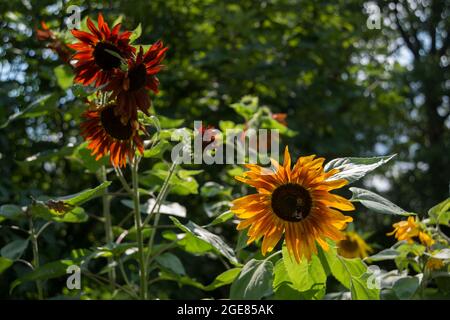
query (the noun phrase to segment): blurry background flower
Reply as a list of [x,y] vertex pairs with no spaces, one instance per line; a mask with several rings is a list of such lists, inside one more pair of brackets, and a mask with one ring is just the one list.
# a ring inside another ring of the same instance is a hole
[[390,236],[394,235],[396,239],[400,241],[405,240],[411,243],[418,239],[421,243],[429,247],[435,242],[430,236],[427,231],[420,223],[417,217],[413,216],[409,216],[407,220],[398,222],[393,224],[394,230],[386,235]]
[[339,255],[348,258],[364,258],[368,256],[373,250],[365,241],[359,234],[353,231],[345,231],[345,239],[341,240],[337,243],[338,248],[337,250]]

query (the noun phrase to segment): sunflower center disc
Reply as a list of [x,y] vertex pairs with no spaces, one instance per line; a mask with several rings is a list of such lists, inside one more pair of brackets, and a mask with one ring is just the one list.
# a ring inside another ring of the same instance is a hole
[[112,137],[119,140],[127,140],[131,138],[133,132],[132,127],[130,121],[125,125],[121,122],[120,118],[114,114],[114,107],[112,106],[105,109],[101,113],[101,122],[106,132]]
[[130,70],[129,73],[130,84],[129,91],[134,91],[140,89],[145,86],[146,78],[146,69],[144,65],[145,64],[139,64],[139,65]]
[[120,66],[120,59],[107,51],[107,50],[121,54],[117,47],[112,44],[103,42],[99,42],[95,47],[93,55],[96,63],[101,69],[106,70],[110,70],[116,68]]
[[290,183],[277,187],[272,195],[271,202],[272,209],[277,216],[285,221],[296,222],[303,220],[309,215],[312,205],[312,199],[308,191],[300,185]]

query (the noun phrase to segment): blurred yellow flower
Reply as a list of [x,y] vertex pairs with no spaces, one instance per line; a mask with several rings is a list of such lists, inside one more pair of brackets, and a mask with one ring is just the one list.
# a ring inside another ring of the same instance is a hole
[[445,264],[444,264],[443,260],[435,258],[431,258],[427,261],[426,266],[426,268],[430,270],[438,270],[443,268]]
[[414,238],[418,237],[421,243],[428,247],[432,245],[434,241],[429,235],[422,227],[414,216],[409,216],[407,221],[402,221],[393,224],[394,230],[386,235],[390,236],[394,235],[396,239],[400,241],[405,240],[409,243],[414,243]]
[[338,254],[344,257],[349,258],[364,258],[368,256],[373,250],[365,241],[360,235],[355,232],[347,231],[345,234],[345,238],[337,243],[338,249]]

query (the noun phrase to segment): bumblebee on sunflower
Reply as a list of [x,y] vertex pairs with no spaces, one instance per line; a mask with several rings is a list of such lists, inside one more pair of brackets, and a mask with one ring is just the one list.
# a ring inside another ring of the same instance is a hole
[[257,193],[245,196],[234,200],[231,210],[241,221],[237,226],[238,230],[248,229],[248,244],[262,238],[262,254],[265,255],[273,250],[284,234],[287,248],[290,254],[299,262],[304,258],[310,260],[312,255],[317,253],[317,244],[325,250],[330,249],[326,239],[337,241],[344,240],[345,236],[342,231],[352,219],[340,212],[354,210],[353,204],[344,197],[331,193],[331,191],[345,186],[348,182],[343,179],[332,180],[328,179],[339,171],[335,169],[325,172],[323,166],[325,158],[318,158],[314,155],[299,158],[292,167],[289,149],[286,147],[284,154],[284,161],[282,165],[272,159],[273,171],[254,164],[244,165],[250,170],[235,178],[255,188]]

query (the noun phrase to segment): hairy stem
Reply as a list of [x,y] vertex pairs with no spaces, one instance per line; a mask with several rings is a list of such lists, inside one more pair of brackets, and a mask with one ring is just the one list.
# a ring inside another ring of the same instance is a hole
[[[33,260],[32,264],[35,270],[40,266],[39,254],[38,245],[37,239],[38,239],[31,214],[29,214],[30,240],[31,238],[33,255]],[[36,280],[36,285],[38,293],[38,299],[43,301],[44,297],[42,282],[40,280]]]
[[136,235],[138,246],[138,251],[140,274],[140,298],[146,301],[147,297],[147,276],[145,260],[143,240],[142,231],[142,223],[140,209],[140,202],[138,174],[138,160],[136,156],[131,167],[132,171],[132,181],[134,209],[135,224],[136,230]]
[[[106,243],[112,243],[113,241],[112,219],[111,218],[110,207],[111,197],[107,193],[107,189],[102,197],[103,212],[105,231]],[[112,288],[114,288],[116,281],[116,272],[115,267],[113,267],[114,260],[113,257],[108,257],[108,265],[112,268],[108,272],[108,277],[111,284]],[[102,165],[101,169],[101,181],[103,182],[107,181],[107,176],[106,167]]]

